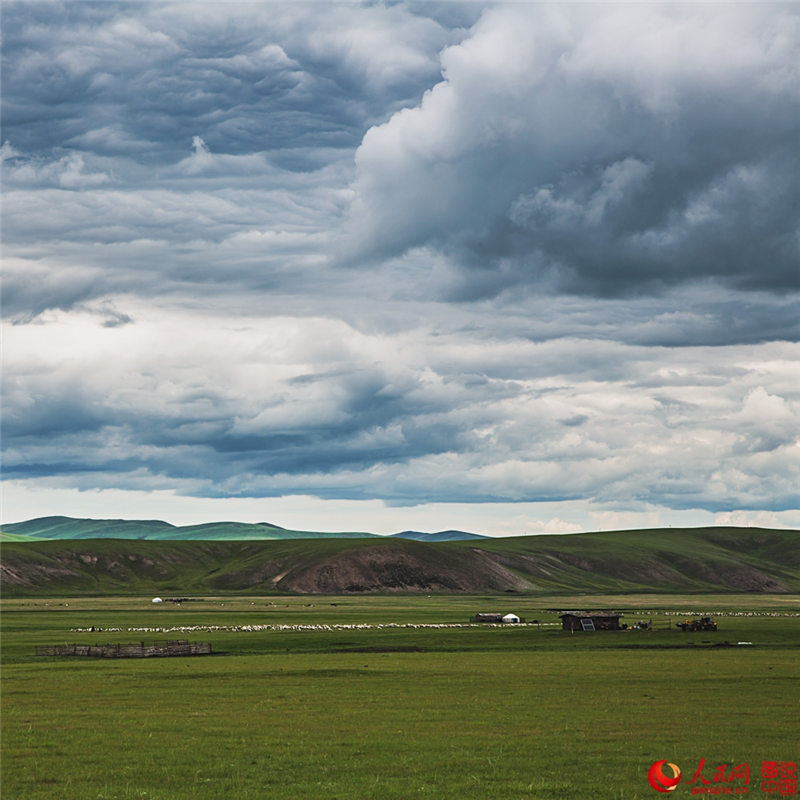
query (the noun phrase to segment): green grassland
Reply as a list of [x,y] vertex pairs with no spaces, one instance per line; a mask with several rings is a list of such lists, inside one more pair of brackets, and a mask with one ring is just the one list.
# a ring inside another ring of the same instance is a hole
[[[748,762],[752,769],[750,795],[760,795],[760,761],[797,761],[800,732],[797,710],[800,697],[800,597],[790,594],[694,594],[660,596],[652,593],[605,595],[532,595],[204,596],[178,604],[152,605],[149,595],[5,598],[2,602],[2,789],[5,800],[132,800],[202,800],[406,798],[641,800],[657,796],[647,783],[648,766],[663,758],[680,765],[688,781],[703,757],[709,779],[715,765]],[[36,657],[33,649],[40,644],[167,640],[175,637],[212,642],[214,656],[120,660]],[[624,613],[623,621],[653,620],[653,629],[571,634],[559,629],[558,608],[610,608]],[[479,611],[512,611],[529,620],[526,626],[459,626]],[[715,613],[720,629],[715,633],[682,633],[673,623],[695,613]],[[683,782],[671,796],[689,797],[692,788]]]

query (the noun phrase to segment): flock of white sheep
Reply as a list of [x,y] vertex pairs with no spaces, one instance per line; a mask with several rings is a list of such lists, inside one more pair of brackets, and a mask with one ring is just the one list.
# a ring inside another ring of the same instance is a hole
[[[213,632],[217,631],[230,632],[295,631],[378,630],[396,628],[423,629],[482,628],[508,628],[508,625],[500,623],[444,623],[385,623],[379,624],[358,623],[354,624],[280,624],[258,625],[203,625],[156,627],[107,627],[102,629],[103,632],[171,633],[182,632]],[[102,630],[94,626],[94,628],[71,628],[71,632],[89,632]],[[536,627],[535,623],[522,623],[513,626],[516,628],[523,627]],[[542,625],[560,626],[562,623],[542,623]]]
[[[378,630],[397,628],[418,629],[493,628],[508,628],[508,625],[501,623],[359,623],[343,624],[274,624],[252,625],[188,625],[163,627],[159,626],[133,627],[110,627],[102,628],[97,626],[70,628],[71,632],[114,632],[161,633],[216,632],[305,631]],[[763,617],[800,617],[800,612],[706,611],[648,611],[628,612],[632,615],[643,614],[664,616]],[[560,621],[546,623],[520,623],[512,627],[532,627],[561,626]]]

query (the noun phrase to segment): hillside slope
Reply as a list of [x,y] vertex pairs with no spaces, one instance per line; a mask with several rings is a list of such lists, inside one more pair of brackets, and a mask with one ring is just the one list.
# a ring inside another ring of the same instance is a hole
[[[0,533],[0,541],[66,539],[94,539],[99,538],[190,541],[240,541],[311,538],[376,538],[378,534],[363,532],[325,532],[287,529],[267,522],[249,523],[225,521],[183,526],[177,526],[159,520],[91,519],[57,516],[33,519],[18,523],[4,524]],[[391,535],[392,537],[434,542],[488,538],[481,535],[455,530],[432,532],[405,531]]]
[[176,526],[160,520],[86,519],[57,516],[34,519],[2,526],[3,540],[9,540],[9,536],[24,536],[42,540],[61,539],[92,539],[107,538],[118,539],[165,540],[236,541],[313,538],[371,538],[377,535],[365,532],[324,532],[291,530],[269,523],[216,522],[185,526]]
[[111,539],[10,542],[3,545],[0,569],[5,596],[73,594],[140,593],[178,594],[267,593],[451,592],[460,593],[505,592],[756,592],[787,593],[800,592],[800,534],[795,531],[756,529],[712,528],[702,529],[636,531],[430,543],[387,537],[368,539],[305,539],[252,542],[115,540]]
[[584,583],[594,589],[609,591],[693,591],[792,592],[800,590],[800,531],[749,528],[715,527],[692,529],[660,529],[593,533],[563,536],[520,537],[482,541],[479,548],[490,553],[502,564],[525,575],[534,585],[567,591]]

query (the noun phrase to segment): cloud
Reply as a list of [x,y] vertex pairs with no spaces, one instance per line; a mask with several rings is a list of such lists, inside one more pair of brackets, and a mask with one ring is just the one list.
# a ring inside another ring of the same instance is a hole
[[5,141],[1,147],[0,145],[0,163],[4,162],[8,159],[17,158],[21,154],[7,141]]
[[69,145],[107,154],[129,153],[147,157],[152,165],[173,161],[193,135],[200,135],[213,151],[232,155],[266,151],[293,151],[295,161],[301,148],[352,147],[360,140],[364,120],[386,112],[386,102],[403,103],[418,97],[425,83],[438,73],[438,52],[452,34],[434,19],[409,12],[404,6],[333,6],[324,11],[311,4],[275,7],[272,3],[220,8],[205,3],[200,10],[189,4],[124,6],[110,3],[95,7],[74,7],[69,12],[43,3],[34,9],[10,6],[5,13],[4,127],[11,142],[28,152]]
[[792,7],[429,4],[69,5],[35,3],[4,8],[3,162],[5,471],[20,484],[105,493],[159,491],[195,498],[315,498],[409,509],[444,503],[493,509],[493,531],[562,531],[629,520],[704,519],[738,510],[784,520],[797,498],[797,229],[797,15]]
[[444,79],[427,92],[419,105],[401,110],[388,121],[369,130],[356,154],[357,173],[346,257],[378,260],[425,246],[447,253],[454,265],[450,297],[472,299],[522,287],[614,296],[709,278],[740,288],[781,292],[798,288],[797,176],[800,165],[794,143],[800,135],[796,54],[800,45],[800,17],[793,8],[733,7],[567,7],[514,5],[488,8],[468,38],[442,53]]
[[3,296],[4,319],[14,324],[29,323],[40,318],[45,311],[58,309],[64,311],[77,307],[86,308],[90,301],[107,295],[109,287],[108,275],[99,269],[75,267],[65,267],[55,270],[48,266],[32,263],[26,259],[9,258],[4,265]]
[[438,53],[456,34],[432,17],[398,6],[320,8],[306,4],[280,7],[255,4],[222,11],[212,5],[124,6],[110,3],[94,7],[12,6],[4,13],[4,192],[4,246],[16,264],[8,285],[5,308],[15,321],[32,320],[48,309],[67,309],[111,294],[132,293],[142,296],[234,293],[279,288],[291,291],[312,271],[318,284],[330,283],[318,270],[348,199],[353,150],[368,125],[405,103],[414,102],[439,71]]
[[97,328],[91,315],[64,314],[41,326],[16,326],[9,335],[14,356],[6,365],[6,472],[10,478],[59,475],[86,489],[99,479],[106,485],[149,485],[212,496],[272,496],[309,492],[325,497],[381,497],[396,503],[487,501],[549,502],[590,497],[605,504],[629,500],[676,508],[785,508],[796,502],[799,399],[789,380],[793,346],[787,344],[765,361],[765,345],[714,350],[713,367],[706,352],[693,348],[667,351],[565,339],[541,343],[484,339],[481,335],[436,336],[422,331],[366,334],[331,318],[239,318],[175,315],[138,307],[135,326]]
[[71,153],[53,162],[39,162],[21,159],[22,154],[12,148],[7,141],[4,146],[14,159],[14,163],[7,173],[10,183],[25,185],[56,186],[70,190],[98,186],[109,182],[113,179],[107,172],[87,172],[84,156],[76,153]]

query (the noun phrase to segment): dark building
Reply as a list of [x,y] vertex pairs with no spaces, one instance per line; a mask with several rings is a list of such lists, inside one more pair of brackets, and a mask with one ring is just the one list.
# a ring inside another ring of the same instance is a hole
[[576,631],[621,630],[619,620],[622,615],[608,612],[599,612],[571,611],[569,612],[564,612],[560,615],[563,630]]

